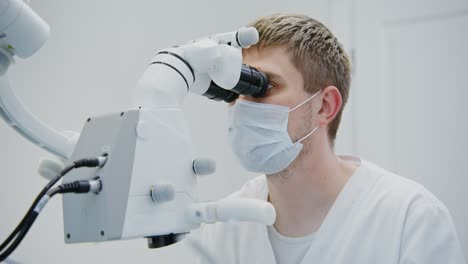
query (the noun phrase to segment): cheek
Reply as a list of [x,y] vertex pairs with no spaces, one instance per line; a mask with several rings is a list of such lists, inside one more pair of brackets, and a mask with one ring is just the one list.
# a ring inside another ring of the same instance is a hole
[[289,89],[281,87],[282,88],[274,88],[270,91],[267,92],[264,97],[260,98],[260,99],[263,103],[279,105],[289,107],[291,108],[294,107],[295,101],[295,97],[296,97],[291,89]]
[[289,114],[288,123],[288,132],[290,136],[290,137],[293,141],[293,142],[297,140],[298,136],[302,130],[301,118],[298,111],[294,111]]
[[280,105],[285,106],[281,97],[279,96],[265,96],[261,98],[260,99],[261,103],[269,104]]
[[288,132],[293,142],[298,140],[300,138],[307,134],[311,129],[312,119],[312,111],[309,109],[303,108],[299,108],[289,114],[288,128]]

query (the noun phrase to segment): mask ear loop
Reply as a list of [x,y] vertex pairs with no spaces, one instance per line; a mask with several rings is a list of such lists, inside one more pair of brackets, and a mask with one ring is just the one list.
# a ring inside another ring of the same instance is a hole
[[297,141],[297,143],[301,143],[302,141],[314,133],[319,127],[320,126],[316,126],[313,130],[303,137]]
[[288,111],[291,112],[295,110],[303,105],[314,98],[315,97],[320,93],[321,93],[322,90],[320,90],[317,92],[309,98],[307,99],[303,102],[293,108]]
[[[303,105],[314,98],[315,97],[320,93],[323,91],[321,90],[320,90],[317,92],[309,98],[295,107],[290,110],[289,112],[291,112],[295,110]],[[319,127],[320,126],[316,126],[313,130],[303,137],[296,142],[296,143],[300,143],[315,132]]]

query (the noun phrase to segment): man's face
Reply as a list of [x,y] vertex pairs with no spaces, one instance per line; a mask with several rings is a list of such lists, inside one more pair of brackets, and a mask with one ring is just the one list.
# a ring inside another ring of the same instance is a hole
[[[260,103],[271,104],[286,106],[292,108],[309,98],[311,95],[304,90],[304,83],[302,75],[297,68],[293,65],[288,52],[286,46],[274,46],[270,47],[265,47],[259,50],[256,46],[243,51],[243,63],[254,67],[267,74],[272,88],[268,89],[264,97],[258,98],[240,95],[239,99],[247,100]],[[312,105],[317,103],[317,97],[305,104],[289,114],[288,131],[293,142],[294,142],[306,135],[316,125],[312,123],[313,108]]]

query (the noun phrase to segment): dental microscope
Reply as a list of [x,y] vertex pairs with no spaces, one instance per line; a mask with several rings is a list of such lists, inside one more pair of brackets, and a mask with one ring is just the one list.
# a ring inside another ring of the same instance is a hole
[[[131,107],[111,114],[89,117],[85,122],[81,133],[73,135],[58,132],[37,119],[19,100],[10,86],[7,76],[8,69],[14,62],[14,57],[28,58],[43,46],[49,35],[49,27],[23,0],[1,0],[0,5],[0,117],[23,137],[57,157],[62,161],[44,160],[40,165],[40,174],[49,174],[53,178],[40,194],[20,224],[0,248],[0,253],[5,257],[13,251],[10,244],[17,246],[48,200],[57,193],[62,193],[65,243],[93,242],[141,238],[147,238],[149,248],[156,248],[170,245],[182,239],[183,235],[199,227],[201,223],[212,223],[220,221],[252,221],[272,225],[275,219],[275,211],[271,204],[260,200],[227,198],[211,202],[199,202],[196,193],[198,176],[214,173],[216,165],[214,160],[194,157],[190,132],[181,107],[187,94],[192,93],[202,95],[212,100],[232,102],[241,94],[260,98],[268,88],[268,77],[253,67],[242,64],[242,48],[247,48],[258,41],[258,33],[255,28],[242,28],[237,31],[219,34],[190,41],[183,45],[161,50],[155,56],[138,82]],[[60,179],[61,186],[53,188]]]

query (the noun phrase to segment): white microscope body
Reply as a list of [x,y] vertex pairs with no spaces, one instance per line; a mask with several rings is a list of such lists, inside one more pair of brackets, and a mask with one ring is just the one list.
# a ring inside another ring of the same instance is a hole
[[190,133],[181,106],[187,93],[191,92],[215,98],[219,92],[230,98],[240,90],[238,83],[243,82],[242,71],[257,74],[247,66],[243,66],[241,49],[254,44],[258,41],[258,32],[253,28],[244,28],[236,32],[229,32],[195,40],[181,46],[160,51],[153,59],[138,83],[133,102],[133,107],[127,110],[87,119],[78,140],[53,130],[33,116],[15,96],[6,77],[6,72],[15,55],[25,58],[31,55],[40,48],[47,38],[49,27],[21,0],[0,1],[0,68],[0,114],[4,120],[23,136],[66,162],[89,156],[108,155],[106,165],[101,168],[91,168],[73,171],[63,179],[63,183],[99,178],[102,183],[101,193],[83,195],[63,194],[64,237],[66,243],[90,242],[148,237],[150,247],[159,247],[178,242],[180,234],[185,234],[198,227],[202,222],[209,223],[220,221],[252,221],[273,224],[275,217],[274,207],[263,201],[247,199],[228,199],[207,203],[197,203],[197,176],[214,172],[215,164],[211,160],[193,158]]

